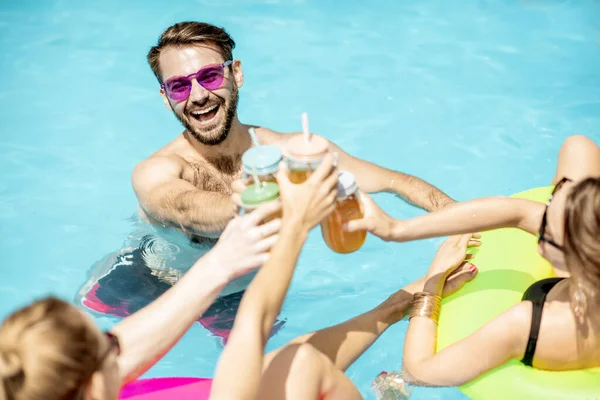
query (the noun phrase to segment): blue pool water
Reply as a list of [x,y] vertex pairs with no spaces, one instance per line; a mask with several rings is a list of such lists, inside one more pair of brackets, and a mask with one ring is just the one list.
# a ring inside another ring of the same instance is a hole
[[[553,175],[558,148],[567,135],[584,132],[600,143],[600,7],[598,1],[474,1],[470,2],[430,1],[237,0],[155,1],[7,0],[0,3],[0,132],[0,318],[35,298],[51,292],[72,301],[94,263],[136,239],[140,226],[135,217],[136,201],[129,183],[132,166],[175,137],[182,129],[160,100],[156,81],[145,61],[146,54],[164,28],[179,20],[202,20],[225,26],[237,42],[236,58],[242,59],[245,72],[239,111],[241,120],[283,131],[300,130],[300,112],[308,111],[313,131],[323,134],[354,155],[422,177],[460,200],[487,195],[507,194],[548,183]],[[345,257],[331,253],[315,230],[308,241],[282,313],[287,323],[268,345],[271,350],[301,333],[338,322],[368,309],[426,271],[439,239],[402,244],[386,243],[371,237],[361,251]],[[205,329],[195,325],[177,346],[149,372],[146,376],[210,376],[222,347]],[[399,369],[406,322],[395,325],[347,372],[368,399],[370,380],[383,369]],[[375,197],[393,215],[404,219],[421,213],[390,195]],[[463,395],[455,388],[414,390],[413,399],[463,399]],[[96,321],[105,328],[115,323],[115,318],[98,316]]]

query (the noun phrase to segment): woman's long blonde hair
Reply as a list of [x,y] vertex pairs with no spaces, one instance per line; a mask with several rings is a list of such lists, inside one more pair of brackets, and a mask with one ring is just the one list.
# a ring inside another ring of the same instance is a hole
[[13,313],[0,325],[0,400],[51,400],[82,399],[86,384],[97,367],[100,344],[99,335],[95,332],[91,323],[73,306],[68,303],[53,297],[47,297]]
[[600,177],[588,178],[576,184],[567,197],[565,208],[565,223],[564,240],[565,258],[571,274],[570,283],[571,304],[576,317],[582,321],[587,320],[592,316],[600,311],[600,196]]

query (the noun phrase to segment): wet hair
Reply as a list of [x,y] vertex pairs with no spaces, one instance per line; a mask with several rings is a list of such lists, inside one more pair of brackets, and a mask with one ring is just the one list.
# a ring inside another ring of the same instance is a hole
[[225,61],[232,60],[232,52],[235,46],[235,42],[227,32],[222,28],[207,23],[190,21],[192,22],[180,22],[173,25],[166,29],[159,38],[157,45],[152,47],[147,56],[147,60],[158,81],[162,83],[162,79],[159,60],[162,50],[168,47],[183,47],[201,44],[209,44],[217,47],[221,53]]
[[566,199],[565,212],[565,222],[564,239],[565,259],[571,275],[571,302],[573,308],[578,307],[581,312],[589,316],[593,313],[597,313],[600,299],[600,177],[584,179],[575,185]]
[[48,297],[37,301],[15,312],[0,325],[0,400],[50,400],[83,399],[87,383],[96,369],[99,361],[101,337],[94,329],[91,323],[72,305],[54,297]]

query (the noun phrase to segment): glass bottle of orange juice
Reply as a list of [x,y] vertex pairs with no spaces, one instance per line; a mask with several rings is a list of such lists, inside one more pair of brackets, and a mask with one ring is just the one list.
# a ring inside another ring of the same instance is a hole
[[248,150],[243,154],[242,159],[243,170],[242,179],[247,186],[255,183],[252,175],[254,170],[261,182],[276,182],[275,176],[282,158],[282,154],[279,147],[270,145],[259,145]]
[[328,141],[322,137],[317,135],[311,134],[309,140],[304,136],[299,135],[292,138],[288,141],[285,152],[290,181],[294,183],[301,183],[305,181],[321,162],[328,151],[329,145]]
[[342,230],[342,226],[349,221],[362,218],[363,214],[358,195],[358,189],[354,175],[346,171],[341,171],[339,175],[338,184],[338,194],[336,208],[321,224],[322,235],[326,244],[334,251],[338,253],[350,253],[356,251],[364,244],[366,237],[366,231],[347,232]]

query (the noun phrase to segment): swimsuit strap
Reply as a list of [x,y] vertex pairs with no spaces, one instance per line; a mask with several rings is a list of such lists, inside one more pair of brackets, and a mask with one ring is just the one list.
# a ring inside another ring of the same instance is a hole
[[541,322],[542,314],[547,294],[556,284],[566,278],[550,278],[538,281],[531,285],[523,295],[522,301],[532,301],[532,316],[531,325],[528,342],[524,356],[521,361],[524,364],[531,367],[537,344]]

